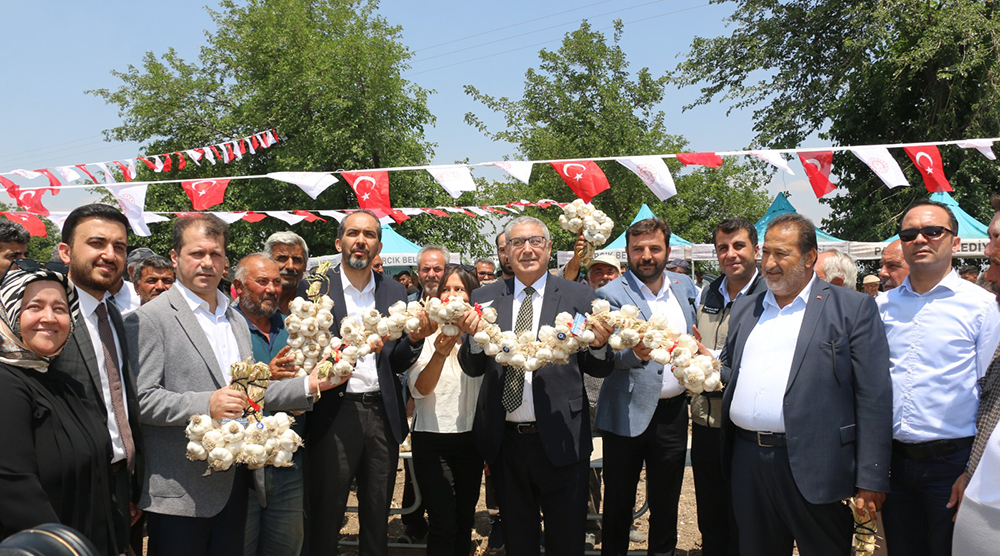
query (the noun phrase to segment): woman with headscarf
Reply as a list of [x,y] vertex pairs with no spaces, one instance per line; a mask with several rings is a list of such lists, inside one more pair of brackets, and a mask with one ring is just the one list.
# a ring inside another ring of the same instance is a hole
[[[428,515],[427,554],[431,556],[467,556],[470,551],[475,508],[478,501],[484,461],[474,444],[472,428],[482,377],[471,377],[462,371],[457,356],[461,336],[446,336],[439,330],[425,339],[420,357],[408,372],[408,385],[415,402],[411,440],[414,472]],[[439,297],[443,300],[457,296],[468,301],[472,291],[479,286],[476,275],[458,266],[447,268],[442,276]]]
[[0,282],[0,413],[3,417],[0,438],[0,538],[45,523],[61,523],[77,530],[94,543],[101,554],[117,555],[113,531],[110,477],[110,438],[69,385],[70,378],[48,368],[50,360],[62,350],[72,330],[77,304],[76,291],[63,274],[46,269],[33,271],[16,270],[7,273]]

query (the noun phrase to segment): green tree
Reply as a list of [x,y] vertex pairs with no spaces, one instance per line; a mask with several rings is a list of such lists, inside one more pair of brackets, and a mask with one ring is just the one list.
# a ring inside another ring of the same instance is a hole
[[[701,85],[701,96],[693,105],[706,104],[718,98],[734,109],[753,109],[756,147],[795,148],[813,134],[836,145],[853,145],[952,140],[976,137],[996,137],[1000,131],[1000,16],[996,0],[882,0],[871,2],[840,0],[735,0],[729,35],[695,39],[688,55],[673,76],[680,85]],[[842,195],[821,200],[833,209],[823,227],[835,235],[857,240],[879,240],[894,234],[905,205],[928,194],[919,175],[902,151],[895,154],[913,187],[888,189],[866,166],[847,152],[834,157],[834,173],[839,176]],[[964,209],[987,221],[993,213],[988,204],[989,192],[998,190],[1000,167],[975,152],[952,147],[942,147],[944,169]]]
[[[493,132],[481,118],[469,112],[465,120],[494,140],[515,144],[514,159],[533,160],[587,158],[671,153],[683,150],[687,140],[667,132],[663,113],[655,108],[663,99],[667,77],[654,77],[647,67],[640,69],[634,76],[629,73],[626,55],[619,45],[624,25],[617,20],[611,41],[584,21],[578,29],[565,35],[561,47],[555,51],[540,50],[540,66],[526,71],[523,99],[490,96],[467,84],[465,91],[491,111],[502,114],[506,128]],[[670,159],[667,164],[675,174],[678,195],[661,204],[633,172],[613,161],[599,163],[612,187],[591,201],[617,223],[613,235],[622,233],[643,203],[648,203],[655,213],[665,218],[679,235],[693,242],[707,241],[713,224],[726,217],[742,214],[752,219],[760,217],[769,205],[760,174],[731,162],[718,169],[703,168],[678,174],[680,164]],[[535,165],[530,185],[512,183],[493,189],[509,200],[512,189],[515,197],[572,200],[575,196],[551,166]],[[557,249],[570,250],[575,238],[558,227],[556,210],[540,211],[539,217],[548,222]]]
[[[241,137],[262,129],[276,128],[283,140],[278,145],[224,165],[193,165],[158,176],[143,169],[142,177],[150,179],[213,177],[231,175],[259,175],[275,171],[327,171],[419,165],[428,163],[433,147],[424,138],[424,128],[435,120],[425,104],[430,92],[401,77],[411,55],[400,39],[400,27],[390,25],[376,13],[377,0],[223,0],[218,10],[209,10],[218,29],[208,34],[197,63],[183,60],[172,49],[161,55],[147,53],[141,66],[111,73],[122,83],[118,88],[89,91],[119,108],[122,124],[106,131],[108,139],[144,142],[146,153],[169,152]],[[356,207],[358,201],[344,179],[313,200],[294,185],[262,179],[230,182],[224,203],[216,210],[338,209]],[[476,220],[463,217],[440,219],[427,216],[409,219],[397,231],[417,242],[439,241],[462,251],[475,241]],[[393,206],[432,206],[476,203],[474,193],[453,201],[425,172],[392,172],[390,177]],[[268,234],[287,227],[282,221],[267,219],[255,225],[240,221],[231,226],[231,254],[237,257],[259,249]],[[178,184],[149,187],[146,210],[185,211],[192,206]],[[337,226],[331,218],[328,223],[301,223],[294,228],[318,255],[332,253]],[[136,238],[132,244],[153,246],[160,253],[169,252],[169,234],[157,233],[151,238]]]

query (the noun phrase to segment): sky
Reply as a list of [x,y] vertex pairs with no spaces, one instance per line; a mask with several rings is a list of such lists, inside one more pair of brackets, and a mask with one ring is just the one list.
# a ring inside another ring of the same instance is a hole
[[[647,66],[655,76],[676,68],[695,36],[713,37],[727,32],[724,20],[733,6],[712,4],[705,0],[549,0],[510,0],[499,2],[383,0],[378,11],[391,23],[402,26],[402,41],[415,54],[404,77],[433,92],[428,102],[437,124],[426,130],[426,138],[437,145],[432,163],[444,164],[467,158],[473,162],[496,160],[513,153],[511,145],[492,141],[463,121],[466,112],[474,112],[495,130],[502,121],[464,94],[463,85],[473,85],[488,95],[521,98],[526,69],[537,66],[539,49],[557,50],[564,35],[578,28],[583,18],[610,37],[613,19],[625,22],[622,45],[633,72]],[[139,64],[147,51],[160,54],[173,47],[183,59],[194,60],[214,24],[204,8],[205,1],[176,0],[168,4],[106,0],[99,2],[0,0],[0,25],[7,48],[0,49],[0,69],[6,77],[0,84],[0,173],[18,168],[33,169],[128,158],[142,153],[140,144],[105,141],[101,132],[122,123],[116,108],[83,91],[120,86],[111,72]],[[668,87],[662,106],[668,132],[686,137],[692,151],[736,151],[749,145],[753,136],[751,114],[745,110],[726,115],[727,106],[717,102],[685,111],[681,108],[698,97],[697,89]],[[791,164],[796,176],[776,173],[768,192],[790,191],[792,204],[818,223],[830,210],[817,202],[797,160]],[[50,210],[69,210],[93,196],[79,188],[45,200]]]

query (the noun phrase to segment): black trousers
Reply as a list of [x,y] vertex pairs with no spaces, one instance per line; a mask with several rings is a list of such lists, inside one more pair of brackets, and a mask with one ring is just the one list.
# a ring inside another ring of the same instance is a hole
[[619,556],[627,553],[629,542],[628,537],[633,518],[637,487],[644,460],[646,464],[646,485],[649,516],[648,555],[674,556],[677,540],[678,503],[683,482],[687,445],[688,404],[686,394],[659,401],[649,425],[643,433],[635,437],[621,436],[605,431],[603,435],[604,467],[604,509],[602,527],[602,556]]
[[167,515],[147,512],[148,544],[148,556],[242,556],[244,549],[244,539],[251,472],[243,466],[234,465],[228,473],[234,473],[234,480],[229,500],[221,512],[213,517],[203,518]]
[[115,531],[115,541],[120,553],[126,553],[131,540],[131,514],[130,510],[131,490],[131,477],[124,460],[111,465],[112,472],[111,485],[113,490],[112,501],[113,523]]
[[345,399],[332,425],[321,435],[310,434],[306,454],[310,471],[308,496],[310,510],[309,553],[316,556],[339,554],[339,536],[352,481],[356,476],[360,527],[359,548],[361,554],[383,556],[388,552],[388,518],[398,463],[398,445],[393,437],[382,401],[367,404],[361,401]]
[[733,506],[739,534],[740,553],[744,556],[790,556],[796,543],[800,556],[848,556],[852,554],[853,519],[849,508],[840,501],[823,504],[811,504],[803,497],[796,484],[789,464],[787,447],[762,447],[738,437],[734,441],[731,478]]
[[585,460],[562,466],[554,466],[545,454],[539,433],[521,433],[505,428],[500,454],[490,466],[503,515],[502,521],[506,554],[513,556],[531,556],[540,554],[539,521],[539,507],[544,515],[545,539],[545,551],[548,556],[583,555],[587,502],[589,460]]
[[471,548],[471,534],[474,524],[475,508],[478,501],[483,471],[483,460],[475,447],[473,433],[439,433],[414,431],[412,435],[413,463],[417,480],[428,517],[427,554],[433,556],[468,556]]
[[722,454],[721,428],[713,428],[692,423],[691,460],[694,480],[699,530],[702,536],[702,556],[735,556],[739,554],[738,536],[731,501],[731,490],[728,478],[724,478],[721,464]]

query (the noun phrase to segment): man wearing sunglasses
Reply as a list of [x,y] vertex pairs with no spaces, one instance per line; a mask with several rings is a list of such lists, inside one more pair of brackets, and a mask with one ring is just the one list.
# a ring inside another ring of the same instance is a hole
[[30,239],[30,235],[24,227],[17,223],[3,218],[0,222],[0,263],[5,268],[13,263],[15,260],[27,257],[27,247]]
[[917,201],[904,213],[899,234],[903,255],[910,268],[909,275],[898,287],[876,298],[890,348],[890,366],[893,394],[893,433],[890,494],[886,498],[883,518],[889,555],[951,555],[954,509],[947,507],[953,482],[964,472],[976,430],[975,422],[978,402],[977,380],[985,374],[997,345],[996,328],[1000,320],[994,295],[960,278],[952,268],[952,257],[960,245],[956,217],[946,205],[930,201]]

